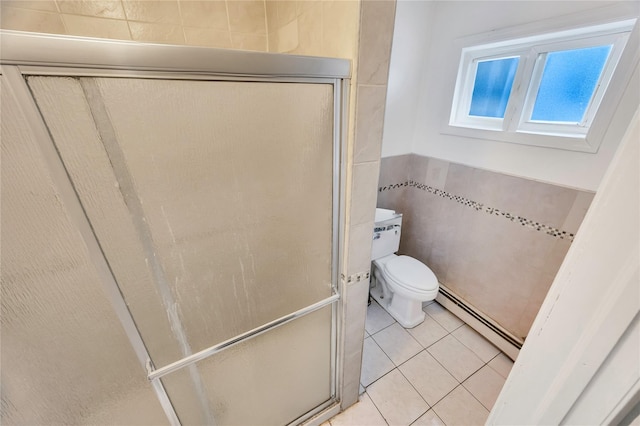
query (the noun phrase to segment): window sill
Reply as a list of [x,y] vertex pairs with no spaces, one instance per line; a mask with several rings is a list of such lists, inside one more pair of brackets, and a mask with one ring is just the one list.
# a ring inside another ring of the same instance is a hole
[[441,133],[447,135],[498,142],[511,143],[540,147],[590,153],[596,153],[600,144],[590,143],[588,136],[582,135],[563,136],[551,134],[543,134],[524,132],[523,131],[513,132],[457,126],[447,124],[442,127]]

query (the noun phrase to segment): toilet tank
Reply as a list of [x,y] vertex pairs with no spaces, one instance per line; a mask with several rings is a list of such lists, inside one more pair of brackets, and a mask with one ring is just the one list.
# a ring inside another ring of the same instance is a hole
[[375,260],[392,254],[398,252],[401,232],[402,214],[397,213],[393,210],[376,208],[371,260]]

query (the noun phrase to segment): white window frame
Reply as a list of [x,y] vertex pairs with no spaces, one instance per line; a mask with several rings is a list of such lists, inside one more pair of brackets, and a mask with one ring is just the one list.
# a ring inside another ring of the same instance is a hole
[[[607,115],[608,113],[597,114],[607,92],[614,92],[610,97],[619,98],[624,90],[624,79],[614,77],[627,44],[637,44],[630,35],[637,23],[637,18],[623,19],[601,24],[581,26],[559,31],[551,32],[538,29],[539,34],[513,38],[513,32],[503,31],[469,37],[459,42],[461,53],[448,123],[443,127],[443,133],[469,137],[587,152],[597,152],[604,132],[601,128],[593,128],[597,115]],[[593,96],[582,121],[578,123],[552,123],[529,120],[544,68],[546,53],[595,46],[606,45],[612,48]],[[469,116],[478,61],[519,57],[519,63],[503,119],[490,117]]]

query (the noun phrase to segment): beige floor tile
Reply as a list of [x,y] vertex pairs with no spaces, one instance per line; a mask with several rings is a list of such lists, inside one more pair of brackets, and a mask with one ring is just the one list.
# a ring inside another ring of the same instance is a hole
[[397,367],[423,350],[422,346],[397,322],[373,335],[372,337],[381,348],[393,362]]
[[427,404],[401,373],[396,369],[368,387],[367,392],[371,399],[387,422],[391,425],[409,425],[425,413],[429,407]]
[[366,317],[365,330],[371,335],[389,326],[396,321],[376,302],[372,300],[371,305],[368,306],[367,311]]
[[429,315],[433,318],[444,328],[451,333],[465,323],[447,310],[438,303],[434,301],[434,303],[427,305],[423,310]]
[[451,335],[448,335],[427,349],[428,352],[441,364],[460,382],[464,381],[472,374],[483,366],[484,362],[479,358],[469,349]]
[[366,387],[390,371],[395,367],[393,363],[372,338],[370,337],[364,339],[361,378],[361,384]]
[[434,406],[433,409],[439,418],[447,425],[463,425],[467,426],[476,425],[484,425],[490,412],[479,402],[462,386],[459,386]]
[[359,401],[348,409],[329,420],[330,426],[353,426],[357,425],[386,426],[387,424],[382,416],[371,400],[368,394],[366,392],[361,395]]
[[491,410],[504,384],[506,379],[490,367],[487,365],[482,368],[475,373],[464,382],[463,381],[463,386],[478,400],[489,410]]
[[460,383],[439,363],[426,351],[423,351],[398,368],[431,407],[432,406],[454,389]]
[[417,326],[407,330],[425,349],[448,334],[448,332],[437,322],[431,317],[427,315],[424,322]]
[[488,364],[491,367],[497,372],[504,377],[507,378],[513,366],[513,361],[503,353],[501,353],[491,360]]
[[458,340],[470,349],[482,360],[486,363],[495,357],[501,351],[497,348],[481,335],[466,324],[451,333],[458,339]]
[[429,410],[415,422],[410,426],[445,426],[441,419],[437,416],[433,410]]

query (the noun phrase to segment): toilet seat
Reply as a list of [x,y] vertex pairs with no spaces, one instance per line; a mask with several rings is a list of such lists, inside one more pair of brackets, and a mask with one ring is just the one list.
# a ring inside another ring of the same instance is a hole
[[396,256],[384,263],[383,271],[384,275],[398,286],[414,292],[420,293],[437,291],[439,286],[436,276],[425,264],[409,256]]

